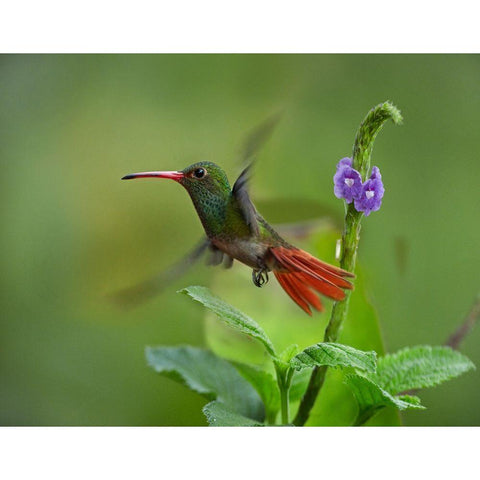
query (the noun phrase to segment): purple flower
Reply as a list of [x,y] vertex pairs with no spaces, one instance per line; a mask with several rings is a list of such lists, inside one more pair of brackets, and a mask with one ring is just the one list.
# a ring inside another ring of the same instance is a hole
[[375,166],[373,166],[372,169],[371,176],[370,174],[370,179],[375,180],[373,179],[377,179],[381,180],[381,174],[379,168]]
[[381,178],[379,168],[374,166],[370,177],[362,186],[361,192],[358,198],[355,198],[354,206],[357,211],[362,212],[367,216],[373,211],[379,210],[385,190]]
[[337,165],[337,170],[334,176],[334,193],[337,198],[344,199],[348,203],[350,203],[361,195],[362,187],[362,180],[360,174],[356,170],[351,167],[353,161],[349,158],[342,158]]
[[337,167],[337,171],[341,168],[345,166],[347,166],[351,167],[352,165],[352,159],[348,157],[345,157],[338,162]]
[[384,193],[384,188],[380,171],[376,166],[372,167],[370,178],[366,182],[362,184],[362,178],[358,171],[352,168],[352,159],[347,157],[340,160],[337,165],[337,170],[334,176],[334,193],[337,198],[343,198],[348,203],[354,202],[355,210],[362,212],[367,216],[373,211],[379,210]]

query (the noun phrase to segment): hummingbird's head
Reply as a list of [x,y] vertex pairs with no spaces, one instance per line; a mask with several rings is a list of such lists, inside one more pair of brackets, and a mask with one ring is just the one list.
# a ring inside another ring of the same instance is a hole
[[230,185],[227,176],[221,167],[212,162],[202,161],[186,167],[182,172],[183,176],[179,178],[178,182],[184,186],[190,194],[196,193],[200,194],[203,192],[223,196],[227,193],[230,194]]
[[200,218],[208,234],[215,234],[221,231],[223,219],[225,216],[226,209],[232,193],[228,179],[224,171],[217,165],[211,162],[200,162],[192,165],[181,171],[158,171],[144,172],[126,175],[123,179],[147,178],[148,177],[173,179],[185,187],[189,194]]
[[231,189],[228,179],[222,168],[212,162],[202,161],[186,167],[183,171],[157,171],[143,172],[126,175],[121,179],[125,179],[147,178],[151,177],[156,178],[167,178],[172,179],[184,186],[194,200],[204,197],[216,197],[224,199],[230,195]]

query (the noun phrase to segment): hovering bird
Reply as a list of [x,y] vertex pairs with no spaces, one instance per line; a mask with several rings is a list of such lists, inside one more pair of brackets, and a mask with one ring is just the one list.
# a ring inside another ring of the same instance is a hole
[[[344,289],[353,289],[352,284],[345,278],[354,278],[353,274],[324,262],[285,241],[267,222],[257,211],[249,197],[248,191],[251,163],[241,172],[232,189],[224,170],[213,162],[198,162],[180,171],[154,171],[135,173],[124,176],[123,180],[143,178],[161,178],[174,180],[184,187],[189,194],[206,233],[206,237],[170,274],[181,272],[207,249],[212,251],[211,264],[224,263],[228,268],[236,260],[252,268],[252,281],[259,288],[268,281],[268,275],[271,271],[290,298],[308,314],[312,314],[311,308],[320,311],[324,308],[317,293],[338,301],[344,299],[345,295]],[[155,281],[144,284],[142,288],[155,286]]]

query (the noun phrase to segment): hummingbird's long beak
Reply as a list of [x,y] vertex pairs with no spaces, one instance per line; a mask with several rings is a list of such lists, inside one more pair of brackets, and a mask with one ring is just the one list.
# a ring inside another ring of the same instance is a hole
[[182,171],[151,171],[149,172],[141,172],[137,173],[129,174],[123,177],[122,176],[122,180],[126,180],[140,178],[147,178],[151,177],[158,178],[165,178],[172,179],[178,181],[185,176]]

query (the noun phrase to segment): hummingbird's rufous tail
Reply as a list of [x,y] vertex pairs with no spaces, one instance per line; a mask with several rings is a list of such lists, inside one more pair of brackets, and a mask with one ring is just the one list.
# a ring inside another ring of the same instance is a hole
[[346,297],[343,289],[353,289],[353,285],[343,277],[353,278],[354,274],[321,261],[304,251],[294,247],[274,247],[269,250],[275,259],[276,266],[272,271],[284,290],[307,314],[312,315],[310,306],[319,311],[323,311],[323,306],[316,292],[334,300],[342,300]]

